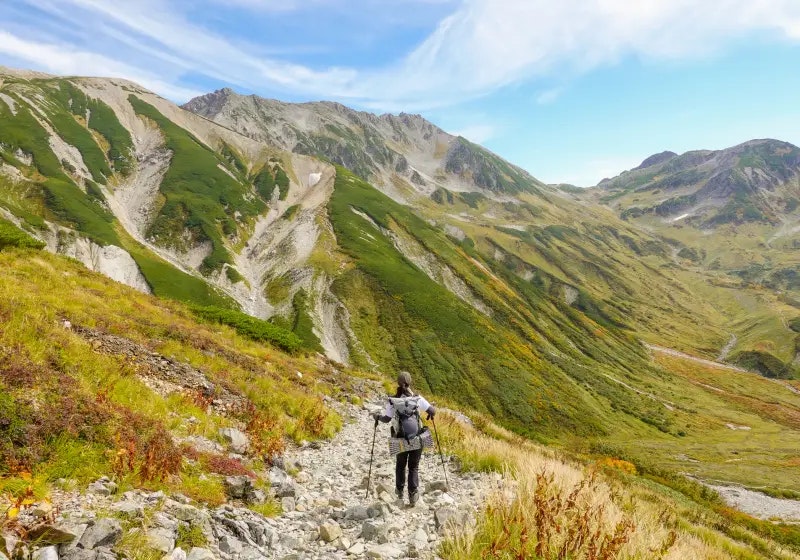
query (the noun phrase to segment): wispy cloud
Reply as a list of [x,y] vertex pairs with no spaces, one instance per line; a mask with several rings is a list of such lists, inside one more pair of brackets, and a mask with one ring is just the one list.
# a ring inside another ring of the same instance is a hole
[[0,54],[25,63],[43,71],[63,75],[84,75],[123,78],[131,80],[168,98],[182,100],[201,94],[198,90],[188,89],[138,68],[96,53],[76,49],[68,45],[51,43],[40,43],[23,39],[12,34],[0,30]]
[[546,105],[554,102],[560,97],[564,90],[564,87],[555,87],[557,88],[552,88],[542,91],[536,96],[535,100],[537,104],[542,105]]
[[493,125],[485,124],[475,124],[451,132],[451,134],[464,137],[472,142],[479,144],[483,144],[495,136],[496,130]]
[[622,171],[632,169],[639,165],[642,162],[634,156],[621,156],[619,157],[606,157],[583,160],[572,166],[567,173],[562,176],[545,179],[551,182],[560,182],[572,184],[581,187],[590,187],[595,185],[605,178],[611,178],[619,175]]
[[[283,91],[310,97],[334,98],[372,107],[435,107],[487,94],[502,87],[555,73],[577,74],[630,56],[660,59],[681,59],[707,55],[748,34],[763,33],[800,41],[800,3],[796,0],[670,0],[559,0],[422,0],[391,0],[391,7],[412,18],[414,5],[433,4],[452,8],[431,34],[387,65],[364,67],[304,63],[290,56],[267,55],[269,48],[239,42],[237,38],[198,24],[191,15],[198,3],[173,0],[144,0],[124,2],[108,0],[22,0],[29,5],[98,40],[91,44],[60,44],[42,36],[31,22],[24,31],[4,32],[0,52],[53,72],[126,76],[180,101],[192,88],[188,77],[200,77],[257,91]],[[265,0],[200,0],[199,5],[208,8],[210,3],[235,5],[242,9],[269,11],[301,11],[309,18],[310,6],[348,6],[340,0],[312,0],[308,2]],[[539,102],[549,102],[559,94],[555,91],[541,94]],[[359,0],[359,4],[372,5],[378,0]],[[156,65],[159,79],[149,70]]]

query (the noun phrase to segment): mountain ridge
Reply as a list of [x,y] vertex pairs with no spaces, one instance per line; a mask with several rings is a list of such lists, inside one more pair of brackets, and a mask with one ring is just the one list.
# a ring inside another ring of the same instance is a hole
[[[356,111],[337,102],[323,101],[288,103],[255,95],[242,96],[227,87],[188,101],[183,107],[248,136],[277,145],[286,150],[326,157],[365,178],[377,182],[379,187],[396,198],[406,194],[431,194],[437,188],[461,191],[481,191],[498,194],[545,187],[525,171],[502,160],[498,156],[463,139],[449,134],[419,115],[403,113],[397,115],[386,113],[379,115],[362,111]],[[402,185],[398,193],[397,182]]]

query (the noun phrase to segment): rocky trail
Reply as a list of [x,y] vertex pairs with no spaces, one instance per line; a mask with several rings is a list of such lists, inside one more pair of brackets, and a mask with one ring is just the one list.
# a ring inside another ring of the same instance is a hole
[[[394,458],[388,454],[388,427],[382,423],[378,428],[369,497],[366,488],[374,423],[368,412],[382,405],[377,385],[368,384],[368,404],[359,405],[327,401],[344,419],[344,427],[331,441],[306,443],[289,450],[258,477],[270,481],[266,492],[249,476],[232,476],[224,479],[229,501],[216,508],[204,507],[181,495],[135,490],[119,493],[115,482],[103,476],[84,491],[55,489],[51,502],[22,512],[19,519],[30,526],[37,525],[36,516],[50,517],[51,540],[62,543],[38,549],[33,557],[42,560],[102,560],[120,558],[120,542],[137,538],[142,545],[157,550],[168,560],[246,560],[275,559],[288,560],[437,558],[437,550],[447,531],[473,522],[488,493],[499,486],[500,475],[459,472],[456,461],[445,456],[449,487],[445,486],[442,462],[437,454],[426,452],[420,464],[420,499],[414,507],[409,506],[407,493],[402,502],[394,495]],[[246,444],[246,434],[226,428],[229,457],[239,457]],[[281,512],[272,518],[255,512],[253,506],[265,502],[270,494],[281,506]],[[206,441],[210,445],[222,450],[218,443]]]
[[414,507],[408,505],[407,491],[402,502],[394,495],[394,458],[388,454],[388,428],[382,423],[378,428],[369,498],[365,494],[374,424],[366,409],[381,406],[374,400],[372,405],[342,411],[348,423],[330,444],[305,447],[287,455],[289,463],[303,469],[295,476],[298,497],[283,497],[284,515],[276,519],[276,527],[282,536],[277,548],[278,553],[290,554],[298,547],[305,548],[304,553],[289,558],[433,558],[448,524],[464,525],[472,519],[497,481],[496,476],[471,473],[458,473],[453,462],[445,461],[449,486],[445,485],[442,462],[435,453],[425,453],[420,465],[420,499]]

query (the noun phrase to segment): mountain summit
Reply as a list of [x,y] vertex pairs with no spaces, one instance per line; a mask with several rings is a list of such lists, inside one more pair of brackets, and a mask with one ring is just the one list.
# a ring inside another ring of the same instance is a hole
[[707,150],[690,151],[679,156],[669,151],[649,157],[639,167],[598,184],[606,199],[615,199],[616,205],[624,210],[623,216],[637,216],[651,214],[668,219],[684,220],[702,227],[713,227],[731,223],[759,222],[777,224],[800,203],[800,148],[786,142],[768,139],[749,141],[727,149],[713,151]]
[[402,113],[377,115],[354,110],[335,102],[287,103],[254,95],[244,96],[226,88],[193,99],[185,104],[184,108],[256,140],[266,142],[291,152],[319,156],[343,166],[380,187],[386,193],[398,198],[417,193],[429,195],[441,188],[457,192],[481,192],[494,196],[535,190],[545,186],[523,170],[508,163],[493,153],[460,137],[449,134],[420,116]]

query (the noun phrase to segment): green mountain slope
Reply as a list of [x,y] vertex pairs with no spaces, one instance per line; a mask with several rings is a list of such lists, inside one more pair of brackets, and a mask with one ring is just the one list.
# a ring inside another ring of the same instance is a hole
[[[51,251],[64,253],[143,290],[201,305],[204,316],[314,352],[321,351],[336,361],[391,375],[402,368],[413,372],[427,392],[490,415],[501,424],[529,437],[590,449],[607,445],[618,455],[668,459],[728,434],[727,423],[757,426],[752,453],[744,454],[741,473],[730,478],[755,485],[758,456],[775,432],[794,446],[796,426],[760,400],[747,402],[743,413],[739,397],[713,398],[698,390],[697,379],[676,365],[656,361],[641,340],[715,359],[735,333],[734,357],[749,368],[784,377],[793,375],[794,340],[792,304],[745,286],[732,287],[724,274],[711,273],[691,260],[691,245],[641,227],[574,190],[546,186],[484,149],[447,134],[417,116],[372,116],[332,104],[282,105],[281,120],[296,115],[296,129],[319,117],[330,143],[316,144],[313,152],[336,162],[369,138],[368,180],[341,166],[281,150],[297,131],[269,146],[262,141],[276,125],[269,113],[254,132],[242,123],[259,124],[249,107],[269,107],[260,101],[228,95],[220,114],[232,116],[243,110],[240,133],[183,110],[129,82],[95,79],[6,76],[0,86],[3,164],[0,168],[0,205],[5,219],[40,239]],[[728,471],[723,456],[712,455],[695,468],[702,477]],[[210,307],[235,308],[271,322],[268,326]],[[792,411],[797,404],[789,393],[779,406]],[[666,166],[673,158],[666,154],[649,163]],[[781,488],[795,488],[782,477]],[[762,381],[753,375],[744,385]]]
[[669,242],[674,265],[701,280],[692,282],[695,289],[730,317],[727,329],[733,336],[730,357],[733,361],[771,376],[791,375],[791,363],[796,361],[796,339],[787,322],[798,314],[800,261],[796,249],[800,244],[800,212],[797,207],[800,199],[800,149],[787,143],[771,140],[755,140],[726,150],[689,152],[679,156],[669,151],[649,158],[639,167],[604,182],[580,196],[606,204],[628,222],[655,232]]
[[346,168],[395,197],[412,196],[419,192],[430,194],[440,188],[462,191],[480,191],[493,195],[538,192],[544,185],[525,171],[503,160],[491,152],[464,139],[447,133],[418,115],[376,115],[351,109],[338,103],[324,102],[293,104],[253,96],[242,96],[227,88],[190,100],[184,108],[238,131],[252,138],[278,146],[285,150],[324,158]]

